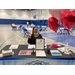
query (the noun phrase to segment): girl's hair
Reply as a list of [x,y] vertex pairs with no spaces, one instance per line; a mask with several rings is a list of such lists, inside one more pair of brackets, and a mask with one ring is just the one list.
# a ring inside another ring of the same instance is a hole
[[34,28],[35,28],[39,29],[37,27],[33,27],[32,34],[33,36],[34,32]]

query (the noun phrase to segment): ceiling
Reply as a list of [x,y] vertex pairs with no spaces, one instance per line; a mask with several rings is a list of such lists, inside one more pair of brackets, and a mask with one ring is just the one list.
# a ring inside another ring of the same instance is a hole
[[[36,10],[34,9],[15,9],[15,10],[27,11]],[[14,9],[13,9],[13,10],[14,10]]]

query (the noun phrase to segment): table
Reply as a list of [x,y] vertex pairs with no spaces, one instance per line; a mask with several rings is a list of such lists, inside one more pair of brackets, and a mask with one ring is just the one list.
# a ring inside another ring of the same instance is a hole
[[62,34],[64,30],[64,28],[63,27],[60,28],[61,32]]
[[25,28],[28,30],[32,30],[32,28]]
[[46,26],[42,26],[42,30],[45,31]]
[[[72,51],[72,55],[67,55],[61,52],[61,54],[64,56],[52,56],[51,54],[47,54],[46,52],[47,56],[45,59],[45,57],[41,58],[42,57],[36,57],[36,54],[33,54],[29,56],[25,55],[26,56],[18,56],[19,51],[22,50],[28,50],[28,45],[19,45],[18,49],[14,50],[16,49],[13,50],[15,54],[13,56],[0,58],[0,64],[3,65],[11,65],[9,64],[14,65],[33,65],[31,64],[36,65],[36,64],[43,65],[67,65],[71,64],[69,65],[75,64],[75,55]],[[11,45],[6,45],[8,46],[5,46],[2,50],[8,50],[10,46]],[[55,50],[57,48],[52,47],[51,50]],[[45,49],[45,53],[47,50],[48,49]],[[48,48],[50,45],[47,45]],[[3,51],[0,51],[0,52],[1,53]],[[63,45],[62,46],[63,48]]]
[[[42,26],[42,31],[44,31],[47,26]],[[39,25],[38,28],[40,27]]]
[[18,27],[21,25],[14,25]]
[[31,25],[32,28],[36,26],[35,25]]

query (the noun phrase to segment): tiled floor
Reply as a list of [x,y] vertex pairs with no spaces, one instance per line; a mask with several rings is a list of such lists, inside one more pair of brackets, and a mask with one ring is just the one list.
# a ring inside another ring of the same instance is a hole
[[[22,31],[17,30],[13,30],[12,32],[12,29],[10,25],[0,25],[0,50],[5,46],[11,44],[29,44],[27,42],[28,38],[23,37]],[[44,37],[45,39],[45,43],[47,44],[51,44],[55,42],[55,41],[46,37]],[[40,33],[46,33],[53,32],[48,26],[47,31],[43,31]],[[70,47],[73,52],[75,52],[75,47]],[[23,27],[26,27],[26,25],[23,25]],[[73,35],[75,36],[75,35],[74,31],[75,32],[74,30],[73,34],[74,33]],[[59,42],[58,42],[60,44],[64,44]],[[32,32],[31,29],[30,32]],[[73,38],[73,40],[74,40],[74,39]]]

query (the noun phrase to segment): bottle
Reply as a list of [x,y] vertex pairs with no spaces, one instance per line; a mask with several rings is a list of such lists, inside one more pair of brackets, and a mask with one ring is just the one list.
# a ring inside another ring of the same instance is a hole
[[48,48],[47,51],[48,54],[50,54],[50,48]]
[[33,46],[33,52],[35,52],[35,48]]
[[68,42],[65,46],[65,51],[63,52],[68,52],[69,47],[68,44]]

